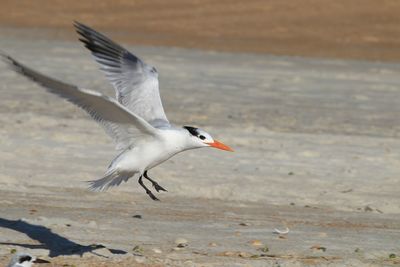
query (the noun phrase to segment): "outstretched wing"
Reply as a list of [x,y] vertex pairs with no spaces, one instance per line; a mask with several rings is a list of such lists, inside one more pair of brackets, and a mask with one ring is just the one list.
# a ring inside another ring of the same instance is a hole
[[78,106],[84,110],[96,121],[103,126],[107,133],[113,138],[116,143],[117,149],[121,150],[133,145],[143,139],[152,138],[157,137],[157,130],[143,119],[130,111],[115,100],[94,91],[79,88],[73,85],[61,82],[44,75],[30,68],[25,66],[6,54],[0,54],[1,57],[17,72],[29,78],[44,87],[50,92],[66,99],[70,102]]
[[164,111],[160,97],[159,90],[158,74],[155,68],[148,65],[124,48],[100,33],[76,21],[74,25],[81,38],[80,39],[91,52],[95,59],[100,65],[102,70],[115,89],[118,101],[131,111],[144,119],[155,127],[169,127],[169,123]]

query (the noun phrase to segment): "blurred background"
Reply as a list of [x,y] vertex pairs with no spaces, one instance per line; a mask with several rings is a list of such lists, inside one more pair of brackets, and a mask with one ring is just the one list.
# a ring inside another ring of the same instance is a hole
[[395,0],[376,1],[372,0],[333,1],[325,0],[286,1],[274,0],[252,0],[248,1],[236,0],[222,0],[218,1],[208,0],[172,0],[168,1],[124,0],[108,1],[102,0],[70,1],[54,0],[22,1],[1,0],[0,25],[4,27],[39,30],[48,34],[57,35],[61,38],[76,38],[70,23],[77,20],[105,32],[112,32],[113,36],[124,42],[143,45],[156,45],[206,49],[222,51],[263,53],[286,55],[395,61],[400,60],[400,52],[398,48],[400,41],[400,2]]

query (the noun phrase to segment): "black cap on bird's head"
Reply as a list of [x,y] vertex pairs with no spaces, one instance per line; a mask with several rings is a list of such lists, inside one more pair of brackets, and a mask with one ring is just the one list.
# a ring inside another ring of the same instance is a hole
[[182,127],[189,131],[190,134],[194,136],[198,136],[199,135],[198,128],[190,126],[184,126]]
[[192,136],[196,137],[201,140],[202,144],[203,143],[207,146],[209,146],[223,150],[229,151],[233,152],[233,149],[232,149],[228,146],[218,141],[213,139],[208,133],[198,128],[190,126],[183,126],[183,128],[187,130]]

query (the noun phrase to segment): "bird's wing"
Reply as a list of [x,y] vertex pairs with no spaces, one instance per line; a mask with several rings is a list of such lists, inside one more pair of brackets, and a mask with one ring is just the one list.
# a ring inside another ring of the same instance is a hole
[[107,133],[113,138],[116,143],[117,149],[121,150],[133,145],[141,139],[153,138],[157,137],[157,130],[143,119],[130,111],[115,100],[99,93],[94,91],[79,88],[76,86],[61,82],[44,75],[30,68],[25,66],[6,54],[0,54],[1,57],[17,72],[29,78],[44,87],[50,92],[62,97],[86,111],[93,119],[103,126]]
[[146,64],[137,57],[102,34],[76,21],[74,25],[76,28],[77,32],[81,37],[80,39],[91,52],[95,59],[100,64],[100,68],[111,83],[115,88],[118,101],[131,111],[144,119],[155,127],[170,127],[169,122],[165,114],[161,100],[159,90],[158,74],[155,68]]

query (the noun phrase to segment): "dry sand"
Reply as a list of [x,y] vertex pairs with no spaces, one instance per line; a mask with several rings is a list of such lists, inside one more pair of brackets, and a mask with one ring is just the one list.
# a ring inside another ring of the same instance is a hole
[[[160,194],[161,202],[152,202],[134,180],[108,192],[99,194],[86,191],[84,181],[99,177],[115,154],[112,144],[100,128],[81,111],[0,65],[1,91],[0,119],[1,147],[0,252],[2,265],[9,260],[12,249],[25,250],[50,260],[54,266],[303,266],[311,264],[335,266],[368,266],[398,263],[398,258],[390,259],[390,254],[400,255],[400,204],[398,195],[400,167],[399,110],[400,65],[337,60],[319,60],[259,55],[206,52],[173,48],[129,47],[157,67],[161,75],[161,91],[168,115],[174,123],[201,126],[237,150],[233,154],[208,149],[186,152],[150,172],[170,192]],[[7,30],[1,32],[0,47],[29,65],[57,78],[113,95],[112,90],[88,54],[78,42],[40,40],[15,36]],[[176,250],[176,238],[186,238],[189,246]],[[284,229],[290,227],[290,233],[282,236],[273,233],[274,228]]]
[[[396,61],[400,60],[398,2],[394,1],[307,1],[229,1],[209,1],[163,1],[118,1],[118,6],[102,2],[83,2],[43,1],[2,1],[0,12],[0,48],[40,71],[63,80],[113,95],[113,91],[88,54],[77,41],[70,24],[73,19],[81,20],[106,31],[116,40],[130,43],[129,47],[148,62],[156,66],[160,73],[162,98],[169,118],[178,125],[198,125],[234,148],[235,154],[207,149],[186,152],[149,172],[169,192],[158,195],[162,202],[152,202],[133,179],[119,187],[104,193],[87,192],[84,181],[100,177],[115,153],[112,143],[99,127],[81,111],[0,65],[0,266],[4,266],[14,250],[27,251],[52,261],[49,266],[377,266],[400,264],[400,204],[398,190],[400,186],[400,104],[400,64],[362,61],[316,59],[243,53],[248,52]],[[164,45],[241,52],[232,53],[149,46]],[[277,235],[273,228],[286,229],[291,229],[287,235]],[[177,249],[177,238],[188,240],[186,246]]]
[[267,53],[281,55],[297,55],[319,57],[332,57],[395,61],[400,61],[400,2],[396,0],[377,1],[373,0],[304,0],[300,1],[280,0],[201,0],[167,0],[117,0],[113,1],[99,0],[72,1],[54,0],[20,1],[2,0],[0,11],[0,26],[21,27],[33,31],[37,29],[47,29],[47,33],[60,38],[76,38],[71,26],[71,21],[78,20],[110,33],[126,42],[142,45],[157,45],[209,49],[223,51]]

